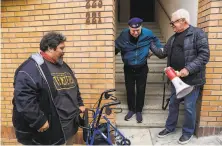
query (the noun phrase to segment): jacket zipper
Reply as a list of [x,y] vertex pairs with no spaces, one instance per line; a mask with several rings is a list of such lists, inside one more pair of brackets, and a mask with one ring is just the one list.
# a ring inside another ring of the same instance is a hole
[[135,62],[135,66],[137,63],[137,53],[138,43],[137,41],[136,48],[136,55]]
[[[38,64],[37,67],[39,69],[40,73],[45,81],[46,81],[47,85],[49,90],[50,96],[54,105],[56,104],[54,103],[51,91],[50,87],[46,78],[40,66]],[[62,127],[61,120],[59,116],[59,121],[61,126],[62,132],[63,130],[63,135],[66,142],[66,139],[63,128]],[[57,114],[58,112],[58,111],[56,107],[55,107]]]

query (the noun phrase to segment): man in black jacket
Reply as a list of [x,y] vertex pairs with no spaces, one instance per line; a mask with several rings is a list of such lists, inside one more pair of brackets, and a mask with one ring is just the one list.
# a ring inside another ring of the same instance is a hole
[[159,133],[158,137],[164,137],[172,133],[175,129],[177,123],[179,110],[179,105],[182,100],[184,100],[185,114],[184,123],[182,131],[182,135],[178,142],[181,144],[185,144],[189,142],[193,135],[195,127],[196,117],[196,102],[200,92],[201,88],[205,83],[205,67],[209,60],[209,52],[208,39],[204,32],[200,29],[194,27],[190,25],[189,14],[186,10],[180,9],[172,14],[171,25],[175,33],[168,41],[163,49],[159,49],[151,42],[151,49],[154,54],[160,58],[168,57],[167,66],[171,66],[173,68],[177,71],[179,71],[178,76],[186,83],[194,86],[193,91],[182,99],[177,99],[175,92],[175,88],[172,84],[168,118],[166,122],[165,129]]
[[41,53],[34,54],[21,65],[16,71],[14,79],[13,118],[12,118],[15,131],[18,142],[26,145],[35,144],[47,145],[73,144],[74,136],[78,130],[79,120],[79,113],[84,112],[85,108],[81,97],[77,81],[72,71],[69,67],[63,60],[66,37],[59,33],[55,32],[49,32],[41,39],[40,46]]

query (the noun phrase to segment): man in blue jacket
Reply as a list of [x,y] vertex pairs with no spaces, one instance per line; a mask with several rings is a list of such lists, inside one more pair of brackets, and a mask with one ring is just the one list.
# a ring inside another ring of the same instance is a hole
[[[150,41],[154,40],[156,45],[158,48],[162,48],[162,46],[158,38],[154,36],[154,35],[151,30],[142,27],[142,24],[143,20],[139,18],[133,18],[128,21],[129,28],[123,30],[118,38],[116,39],[115,44],[115,52],[116,56],[120,51],[121,53],[122,60],[124,64],[124,68],[125,84],[127,93],[127,97],[128,107],[129,111],[125,117],[126,122],[127,121],[129,120],[134,116],[132,115],[136,114],[136,119],[138,123],[141,123],[143,119],[142,116],[142,110],[144,105],[144,101],[146,86],[147,74],[148,72],[147,59],[149,56]],[[136,86],[136,94],[135,91],[135,84]]]

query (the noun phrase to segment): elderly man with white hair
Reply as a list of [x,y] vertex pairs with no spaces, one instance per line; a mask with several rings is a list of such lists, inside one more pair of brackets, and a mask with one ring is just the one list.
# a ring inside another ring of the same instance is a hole
[[158,135],[159,138],[164,137],[174,132],[177,124],[179,111],[179,106],[181,101],[184,101],[185,115],[184,122],[182,130],[182,136],[180,137],[178,142],[181,144],[185,144],[189,142],[193,135],[194,134],[196,118],[196,102],[201,92],[201,90],[206,81],[205,77],[205,73],[206,65],[209,60],[209,50],[208,39],[204,31],[191,25],[190,24],[190,19],[189,12],[183,9],[180,9],[173,13],[170,24],[175,34],[169,39],[164,47],[160,49],[156,47],[154,43],[151,43],[151,49],[154,54],[160,58],[168,57],[167,65],[172,67],[175,70],[179,72],[178,75],[184,82],[190,85],[194,86],[193,91],[181,99],[177,99],[175,88],[172,83],[170,102],[169,107],[169,114],[166,122],[165,129],[161,131]]

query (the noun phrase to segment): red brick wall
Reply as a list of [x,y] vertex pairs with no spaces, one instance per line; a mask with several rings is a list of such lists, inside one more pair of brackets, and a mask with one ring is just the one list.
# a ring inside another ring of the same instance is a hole
[[205,136],[210,135],[217,134],[222,131],[222,61],[222,5],[222,1],[216,0],[199,0],[198,23],[198,27],[201,27],[208,34],[210,49],[210,61],[207,65],[206,75],[207,81],[206,85],[204,87],[201,106],[200,111],[200,117],[197,130],[197,136]]
[[[11,102],[13,95],[13,78],[15,70],[21,63],[33,53],[39,51],[39,43],[43,35],[50,30],[59,31],[67,36],[65,60],[70,66],[76,74],[85,103],[87,107],[92,107],[102,91],[109,88],[114,88],[114,47],[115,9],[114,0],[100,0],[95,0],[96,4],[96,7],[92,7],[93,1],[88,2],[88,0],[8,0],[3,0],[1,8],[2,10],[2,15],[1,19],[2,23],[2,27],[1,72],[1,90],[1,119],[2,137],[1,144],[12,144],[16,142],[11,121],[12,106]],[[90,14],[91,19],[87,19]]]

